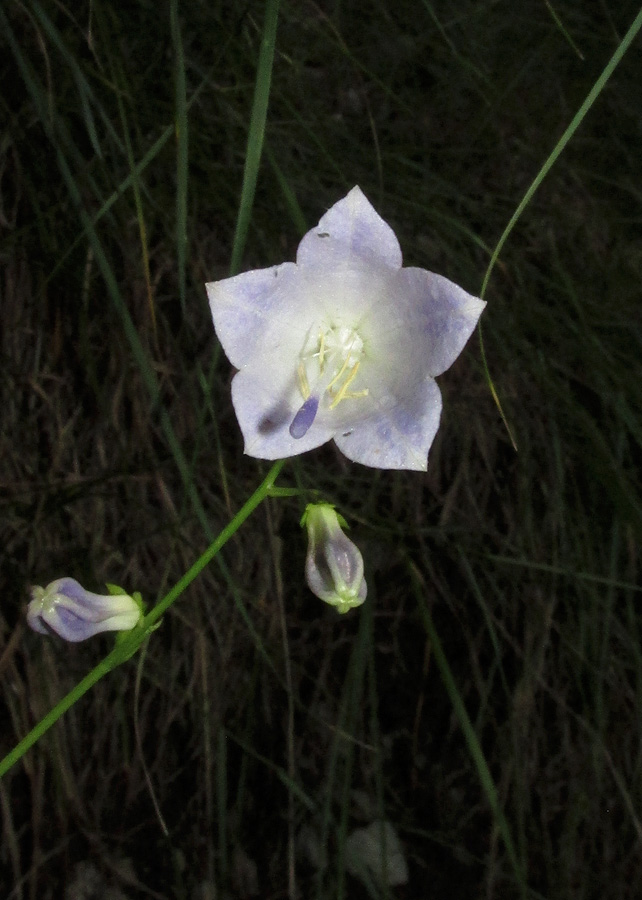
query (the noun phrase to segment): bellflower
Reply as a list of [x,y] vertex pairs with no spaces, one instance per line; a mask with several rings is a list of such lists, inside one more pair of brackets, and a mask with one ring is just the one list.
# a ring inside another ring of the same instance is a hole
[[75,579],[66,577],[50,583],[46,588],[34,587],[31,592],[32,598],[27,610],[27,620],[31,628],[40,633],[47,634],[53,631],[65,640],[76,643],[104,631],[131,631],[141,618],[141,608],[134,598],[126,594],[99,595],[86,591]]
[[337,608],[338,612],[344,613],[355,606],[361,605],[366,600],[367,588],[364,578],[364,568],[362,556],[355,544],[347,538],[340,526],[346,524],[329,503],[308,504],[301,522],[307,529],[309,541],[305,567],[306,581],[311,591],[321,599]]
[[474,329],[485,304],[444,277],[420,268],[402,267],[402,255],[395,233],[378,215],[358,186],[329,210],[299,244],[296,262],[248,272],[206,285],[216,333],[230,362],[239,370],[232,383],[232,400],[245,442],[245,454],[262,459],[288,458],[333,440],[348,459],[377,468],[426,470],[429,449],[439,426],[442,395],[434,379],[456,360]]

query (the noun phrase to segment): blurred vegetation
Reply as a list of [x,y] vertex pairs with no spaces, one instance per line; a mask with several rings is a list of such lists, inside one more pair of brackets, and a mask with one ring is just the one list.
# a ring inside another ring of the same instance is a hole
[[[489,369],[518,448],[515,453],[486,383],[477,339],[440,381],[445,411],[426,475],[375,471],[349,463],[330,445],[287,463],[279,484],[301,488],[301,498],[269,500],[166,616],[145,652],[96,686],[1,782],[0,894],[13,900],[258,897],[303,897],[380,896],[345,873],[346,834],[381,817],[393,823],[408,859],[410,882],[388,894],[408,898],[639,898],[642,894],[642,670],[640,592],[642,385],[641,78],[637,39],[510,236],[489,284],[483,330]],[[70,574],[93,591],[112,581],[153,601],[177,580],[258,484],[267,467],[244,455],[229,396],[230,366],[217,348],[202,283],[229,273],[266,5],[256,2],[127,3],[9,0],[0,7],[0,409],[0,657],[3,755],[108,650],[108,636],[72,647],[27,631],[24,618],[29,586]],[[293,258],[301,234],[356,183],[398,234],[406,263],[441,272],[477,294],[495,244],[511,215],[638,12],[635,4],[484,0],[281,2],[264,150],[242,266],[254,268]],[[305,541],[297,521],[315,489],[339,507],[366,559],[369,599],[360,610],[343,618],[317,601],[302,583]]]

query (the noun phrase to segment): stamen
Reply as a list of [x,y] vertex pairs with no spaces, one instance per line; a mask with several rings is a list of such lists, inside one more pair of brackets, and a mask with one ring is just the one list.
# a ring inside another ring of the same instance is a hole
[[352,381],[354,380],[358,372],[360,365],[360,360],[354,365],[345,381],[342,385],[337,395],[332,401],[330,405],[331,410],[335,408],[341,401],[346,398],[347,390]]
[[325,349],[325,332],[321,332],[320,336],[319,347],[318,356],[319,354],[319,370],[320,374],[323,374],[324,367]]
[[360,398],[368,395],[368,388],[356,392],[349,390],[359,371],[364,349],[363,341],[357,331],[344,326],[336,326],[327,328],[320,328],[318,342],[314,343],[308,334],[297,365],[296,378],[300,394],[304,401],[292,420],[289,430],[293,438],[300,439],[307,433],[315,420],[320,406],[325,410],[334,410],[339,403],[348,398]]
[[302,405],[297,412],[289,427],[290,435],[295,439],[303,438],[314,422],[318,410],[319,398],[315,396],[309,396]]
[[[350,360],[350,355],[349,352],[341,368],[327,386],[326,390],[331,391],[336,382],[341,378],[348,367]],[[357,369],[360,363],[358,361],[356,364]]]
[[301,394],[306,401],[309,397],[311,392],[310,389],[306,371],[303,363],[299,363],[297,371],[299,386]]

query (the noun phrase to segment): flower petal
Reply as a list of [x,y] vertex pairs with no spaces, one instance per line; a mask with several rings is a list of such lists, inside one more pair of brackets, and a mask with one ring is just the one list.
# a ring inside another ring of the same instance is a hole
[[94,635],[106,631],[124,631],[131,630],[136,625],[140,618],[140,611],[133,608],[109,615],[105,615],[100,619],[91,619],[82,611],[73,607],[60,604],[51,615],[45,613],[43,618],[60,637],[70,642],[79,642],[85,640]]
[[232,383],[232,401],[245,443],[244,452],[252,457],[270,460],[290,457],[320,446],[332,438],[333,430],[318,416],[301,438],[294,438],[290,432],[290,426],[302,402],[293,382],[276,385],[273,380],[262,378],[254,369],[238,372]]
[[28,604],[27,611],[27,621],[30,628],[35,631],[41,634],[50,634],[50,630],[45,625],[42,616],[42,610],[39,601],[32,601]]
[[359,422],[350,430],[335,436],[335,442],[343,454],[353,461],[377,468],[425,471],[427,467],[429,450],[439,426],[442,404],[439,388],[433,379],[429,378],[417,384],[401,398],[389,397],[380,399],[378,412]]
[[292,283],[297,276],[296,266],[290,262],[269,268],[249,271],[239,275],[216,282],[205,284],[217,336],[229,360],[239,370],[265,351],[267,336],[283,323],[296,293]]
[[448,369],[460,354],[473,331],[486,304],[480,299],[468,293],[447,278],[420,268],[409,267],[401,270],[397,275],[398,295],[404,307],[400,314],[404,321],[404,326],[415,338],[424,361],[424,371],[434,377]]
[[[101,621],[97,621],[86,618],[79,610],[59,604],[50,614],[45,612],[43,616],[44,621],[63,639],[70,642],[79,642],[87,639],[100,632],[110,629],[110,621],[109,617]],[[133,617],[133,623],[130,627],[134,626],[137,620]]]
[[315,268],[339,270],[376,265],[399,269],[402,264],[402,255],[399,243],[392,229],[376,212],[359,187],[355,186],[342,200],[336,203],[321,219],[317,227],[309,231],[300,242],[297,254],[297,264],[305,268]]

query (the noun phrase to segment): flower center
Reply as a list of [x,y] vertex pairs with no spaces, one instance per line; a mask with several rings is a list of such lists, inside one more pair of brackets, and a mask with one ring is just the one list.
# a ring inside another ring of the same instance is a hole
[[343,399],[367,396],[368,388],[356,392],[350,390],[350,386],[357,376],[364,353],[363,341],[356,330],[343,326],[334,326],[320,331],[317,337],[309,335],[302,350],[297,370],[298,386],[304,401],[292,421],[289,430],[292,437],[298,439],[305,435],[315,420],[321,399],[325,398],[328,408],[333,411]]

